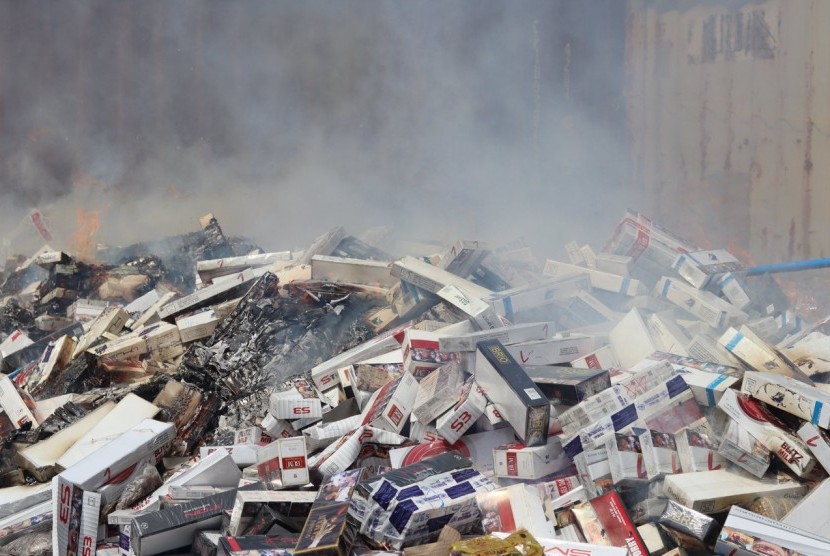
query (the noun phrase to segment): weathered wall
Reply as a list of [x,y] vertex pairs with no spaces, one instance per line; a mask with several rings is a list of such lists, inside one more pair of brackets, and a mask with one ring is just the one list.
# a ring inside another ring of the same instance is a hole
[[757,1],[676,0],[672,1],[628,0],[626,47],[627,101],[634,185],[642,187],[648,210],[658,219],[703,245],[729,245],[735,249],[747,249],[757,263],[830,256],[830,4],[827,0],[779,0]]

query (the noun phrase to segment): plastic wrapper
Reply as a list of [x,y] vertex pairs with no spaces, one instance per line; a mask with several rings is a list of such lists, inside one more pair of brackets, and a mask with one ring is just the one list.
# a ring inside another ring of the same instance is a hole
[[669,501],[664,512],[659,518],[658,523],[669,536],[681,547],[695,554],[707,554],[709,546],[713,544],[718,533],[718,525],[716,521],[706,515],[683,506],[673,501]]
[[126,486],[115,507],[116,510],[126,509],[143,499],[163,485],[162,479],[156,467],[149,462],[145,462],[141,467],[136,477]]
[[452,544],[450,554],[452,556],[486,556],[490,555],[509,556],[540,556],[545,553],[542,547],[526,530],[519,530],[503,539],[488,535],[465,540],[458,541]]

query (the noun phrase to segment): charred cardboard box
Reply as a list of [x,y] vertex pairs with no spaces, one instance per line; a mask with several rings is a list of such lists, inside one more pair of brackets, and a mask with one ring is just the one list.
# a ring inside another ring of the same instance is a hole
[[260,556],[287,556],[293,553],[293,549],[297,543],[298,537],[255,535],[253,536],[241,536],[237,537],[227,536],[220,538],[216,554],[218,556],[249,556],[254,553]]
[[351,499],[357,484],[365,478],[365,469],[358,469],[334,475],[322,484],[295,547],[294,554],[336,554],[340,556],[347,556],[355,537],[354,527],[349,523],[348,514]]
[[547,440],[548,423],[550,418],[550,402],[522,368],[497,339],[479,342],[476,358],[475,378],[489,400],[493,402],[501,415],[512,427],[523,444],[527,446],[544,445]]
[[220,524],[223,511],[233,508],[236,493],[233,490],[169,508],[141,515],[133,519],[130,526],[130,549],[138,555],[150,555],[185,547],[190,547],[197,531],[215,529]]
[[581,401],[611,386],[611,380],[609,370],[596,370],[551,366],[524,366],[527,373],[533,381],[548,398],[553,402],[565,405],[575,405]]

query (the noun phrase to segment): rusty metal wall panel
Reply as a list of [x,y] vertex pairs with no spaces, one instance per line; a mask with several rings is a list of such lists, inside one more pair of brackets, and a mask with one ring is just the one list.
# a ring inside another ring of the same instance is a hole
[[634,183],[642,187],[648,211],[699,244],[747,249],[758,263],[830,256],[830,83],[830,37],[825,28],[830,19],[830,1],[748,0],[742,3],[709,0],[628,0],[626,47],[628,119]]

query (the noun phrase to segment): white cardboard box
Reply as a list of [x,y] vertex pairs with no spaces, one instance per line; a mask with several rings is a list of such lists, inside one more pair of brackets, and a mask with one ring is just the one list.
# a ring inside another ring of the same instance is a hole
[[595,337],[575,333],[565,335],[559,334],[552,336],[548,339],[514,344],[504,347],[521,365],[556,365],[569,362],[575,358],[586,355],[595,349]]
[[558,437],[549,437],[545,445],[530,447],[517,443],[508,444],[493,449],[495,476],[509,478],[533,480],[545,477],[568,467],[571,463],[563,449]]
[[145,419],[149,419],[155,416],[159,411],[158,407],[133,394],[128,394],[107,414],[106,418],[100,421],[81,438],[57,460],[57,465],[62,469],[67,469],[82,459],[103,447],[140,423]]
[[471,378],[466,383],[457,404],[444,414],[436,419],[436,430],[447,442],[452,443],[458,441],[483,413],[487,404],[487,400],[475,381]]
[[400,378],[388,383],[382,388],[373,394],[362,414],[363,418],[362,425],[367,425],[384,430],[396,433],[400,432],[408,419],[413,407],[418,388],[418,384],[414,376],[405,372]]
[[756,497],[768,495],[774,496],[799,495],[807,490],[807,486],[793,480],[787,480],[782,478],[778,481],[760,480],[746,473],[720,470],[670,475],[665,478],[664,491],[667,497],[694,510],[709,514],[727,510],[734,505],[751,503]]

